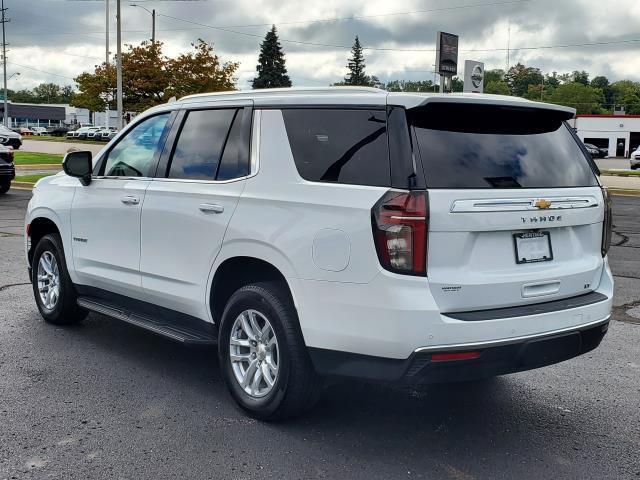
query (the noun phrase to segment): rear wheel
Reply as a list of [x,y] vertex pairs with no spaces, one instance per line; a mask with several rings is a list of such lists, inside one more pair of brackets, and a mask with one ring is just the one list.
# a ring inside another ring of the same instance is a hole
[[242,287],[231,296],[224,311],[220,331],[218,351],[222,376],[233,398],[249,415],[266,421],[293,417],[311,408],[318,399],[321,389],[321,381],[312,366],[299,327],[295,309],[284,286],[276,282],[263,282]]
[[48,234],[41,239],[35,248],[32,265],[32,286],[37,306],[43,318],[49,323],[63,325],[76,323],[85,318],[88,312],[77,305],[77,298],[74,286],[68,274],[61,238],[56,234]]
[[5,182],[0,183],[0,195],[5,194],[10,188],[11,182],[9,181]]

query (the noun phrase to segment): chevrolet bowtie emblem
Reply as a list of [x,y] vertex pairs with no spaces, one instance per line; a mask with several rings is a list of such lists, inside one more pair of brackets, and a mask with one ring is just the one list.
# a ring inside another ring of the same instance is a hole
[[549,209],[551,205],[551,201],[549,201],[545,199],[538,199],[534,204],[534,206],[540,209]]

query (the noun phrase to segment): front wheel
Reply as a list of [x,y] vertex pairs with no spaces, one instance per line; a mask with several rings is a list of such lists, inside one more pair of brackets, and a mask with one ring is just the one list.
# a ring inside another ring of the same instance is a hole
[[0,195],[2,195],[9,191],[11,183],[9,180],[8,182],[4,182],[0,183]]
[[294,417],[311,408],[318,399],[321,389],[321,381],[312,366],[301,334],[295,309],[285,287],[277,282],[262,282],[242,287],[231,296],[224,311],[220,328],[218,352],[222,376],[231,394],[240,407],[253,417],[264,420],[273,420]]
[[60,236],[56,234],[47,234],[39,241],[35,249],[32,264],[32,286],[37,306],[43,318],[48,322],[53,324],[62,325],[77,323],[87,316],[87,311],[78,307],[75,289],[67,270],[63,247]]

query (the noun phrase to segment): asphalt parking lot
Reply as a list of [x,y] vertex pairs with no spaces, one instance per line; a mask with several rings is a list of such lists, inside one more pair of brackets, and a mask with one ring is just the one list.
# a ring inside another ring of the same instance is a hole
[[251,420],[236,409],[222,384],[214,351],[189,349],[94,313],[80,326],[59,329],[43,323],[33,302],[22,251],[23,216],[31,192],[12,190],[0,199],[0,479],[207,478],[241,479],[278,478],[338,478],[361,479],[430,478],[445,479],[640,478],[640,323],[632,309],[640,303],[640,198],[614,197],[614,244],[609,257],[616,280],[615,308],[609,332],[599,348],[582,357],[547,368],[470,384],[436,385],[418,389],[393,387],[350,381],[336,381],[328,387],[316,409],[300,420],[270,425]]

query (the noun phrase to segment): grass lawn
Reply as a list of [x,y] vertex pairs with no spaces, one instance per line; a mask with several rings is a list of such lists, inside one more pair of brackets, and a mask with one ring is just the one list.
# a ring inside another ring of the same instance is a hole
[[63,159],[63,155],[42,153],[27,152],[21,151],[14,151],[14,161],[15,165],[24,165],[47,164],[60,165]]
[[87,144],[105,144],[105,142],[90,140],[82,140],[68,139],[64,137],[61,137],[45,135],[43,136],[24,136],[23,140],[48,141],[57,142],[74,143]]
[[640,176],[640,171],[636,170],[601,170],[601,174],[603,175],[618,176]]
[[17,175],[14,180],[14,181],[19,182],[36,183],[39,179],[49,176],[53,174],[32,174],[30,175]]

